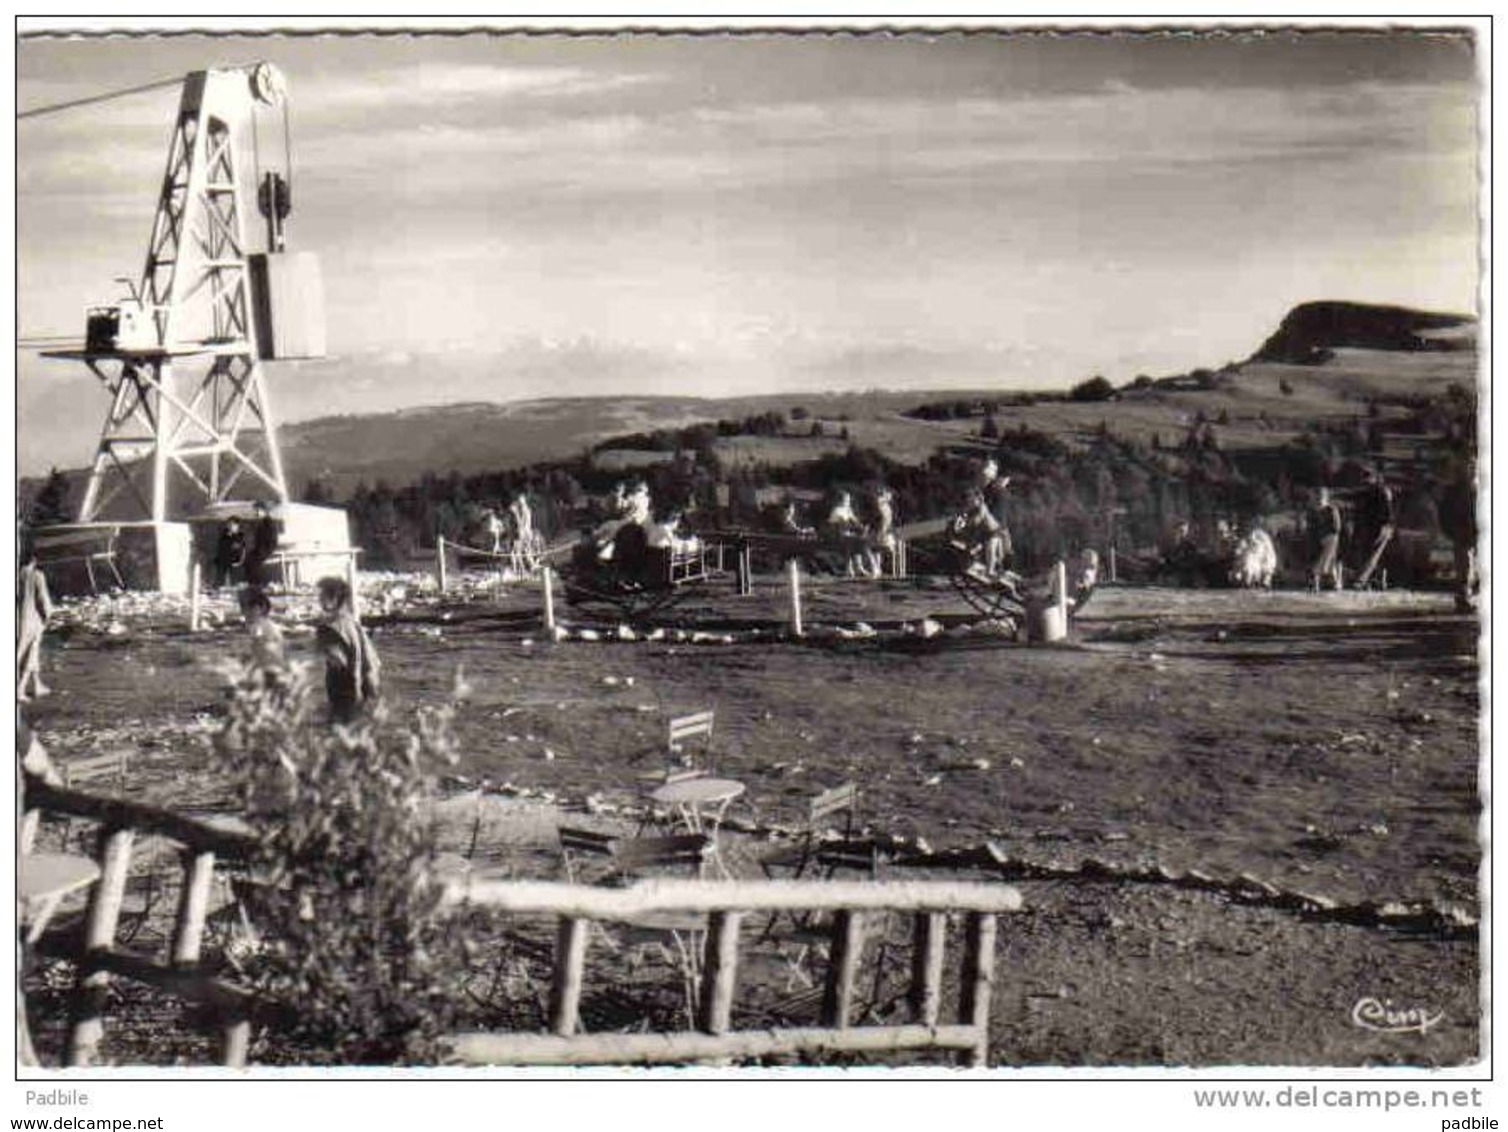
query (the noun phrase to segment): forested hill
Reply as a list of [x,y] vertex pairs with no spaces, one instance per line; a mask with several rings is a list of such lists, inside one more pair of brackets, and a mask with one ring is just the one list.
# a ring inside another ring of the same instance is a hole
[[[1069,544],[1103,540],[1112,514],[1123,545],[1153,544],[1169,521],[1291,517],[1320,482],[1343,487],[1360,481],[1364,466],[1381,466],[1400,490],[1408,521],[1427,538],[1438,533],[1431,511],[1443,485],[1474,447],[1477,364],[1472,319],[1358,304],[1316,303],[1296,307],[1248,360],[1166,377],[1141,376],[1119,387],[1094,375],[1058,393],[975,389],[943,394],[884,392],[713,400],[686,398],[560,399],[507,404],[471,404],[306,422],[285,427],[285,463],[294,497],[347,504],[371,565],[395,564],[439,533],[465,538],[483,509],[523,489],[535,497],[546,529],[561,532],[589,515],[590,498],[630,474],[650,479],[657,502],[686,506],[704,522],[763,523],[775,499],[796,495],[815,511],[826,493],[842,486],[866,495],[882,480],[893,487],[902,521],[932,517],[952,505],[973,458],[992,451],[1013,475],[1021,545],[1030,554],[1054,555]],[[74,475],[48,495],[49,513],[79,488]],[[37,491],[23,484],[23,505]]]

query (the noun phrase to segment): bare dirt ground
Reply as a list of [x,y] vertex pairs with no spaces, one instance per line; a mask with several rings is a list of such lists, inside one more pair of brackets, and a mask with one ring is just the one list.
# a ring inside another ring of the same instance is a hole
[[[1451,613],[1447,595],[1258,593],[1102,588],[1063,645],[1027,648],[981,629],[922,636],[892,631],[901,623],[963,612],[947,590],[899,583],[813,582],[808,591],[808,639],[782,638],[780,586],[768,578],[751,599],[715,587],[676,613],[705,640],[549,641],[528,620],[538,598],[521,590],[490,603],[412,609],[373,623],[392,699],[400,709],[444,697],[459,667],[473,691],[458,716],[464,778],[502,791],[448,802],[451,848],[476,835],[478,863],[520,875],[559,876],[555,824],[630,822],[651,774],[664,768],[664,727],[671,714],[716,707],[715,769],[747,784],[747,802],[730,815],[754,831],[795,824],[811,794],[849,779],[860,783],[863,824],[940,849],[983,846],[1056,872],[1057,879],[1017,879],[1026,910],[1002,924],[992,1056],[1002,1065],[1453,1065],[1479,1057],[1479,791],[1478,621]],[[60,758],[120,743],[141,749],[132,770],[132,793],[184,808],[217,808],[229,799],[206,743],[220,698],[212,661],[242,648],[234,629],[195,633],[162,619],[107,633],[83,625],[49,640],[45,668],[55,692],[32,713],[43,739]],[[1237,898],[1235,889],[1254,880],[1344,906],[1408,905],[1436,910],[1458,930],[1353,923]],[[1442,1017],[1425,1032],[1381,1033],[1357,1025],[1352,1011],[1366,997]],[[1074,870],[1086,859],[1120,869],[1194,870],[1219,882],[1200,889]],[[733,832],[724,837],[733,871],[754,876],[767,836]]]

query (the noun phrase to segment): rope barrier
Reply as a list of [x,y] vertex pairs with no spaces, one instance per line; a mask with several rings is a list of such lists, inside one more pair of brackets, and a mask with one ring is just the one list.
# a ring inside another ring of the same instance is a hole
[[512,559],[516,553],[523,558],[531,558],[542,562],[575,550],[578,544],[578,540],[572,539],[549,546],[541,537],[538,541],[525,548],[521,548],[516,552],[508,550],[494,551],[459,543],[449,539],[445,539],[445,546],[456,551],[458,555],[463,554],[485,558]]
[[466,554],[477,557],[503,559],[511,560],[517,555],[526,555],[532,553],[541,553],[542,549],[535,551],[521,547],[518,551],[504,550],[494,551],[455,542],[447,538],[446,543],[447,548],[454,549],[457,554]]

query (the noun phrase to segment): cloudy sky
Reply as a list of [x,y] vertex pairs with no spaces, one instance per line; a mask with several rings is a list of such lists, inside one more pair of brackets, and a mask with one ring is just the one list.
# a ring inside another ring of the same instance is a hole
[[[690,394],[860,387],[1059,386],[1099,372],[1118,380],[1220,363],[1249,354],[1294,302],[1330,297],[1472,311],[1476,285],[1476,76],[1470,41],[1446,36],[1305,34],[1256,36],[659,36],[21,41],[17,101],[22,111],[209,67],[268,58],[287,74],[295,168],[290,246],[319,253],[324,268],[332,359],[272,374],[285,419],[450,400],[649,392]],[[169,89],[18,123],[19,334],[81,333],[84,306],[115,294],[114,276],[139,274],[177,93]],[[87,461],[105,405],[81,365],[19,357],[21,468]],[[272,117],[258,131],[263,157],[281,146],[281,123]]]

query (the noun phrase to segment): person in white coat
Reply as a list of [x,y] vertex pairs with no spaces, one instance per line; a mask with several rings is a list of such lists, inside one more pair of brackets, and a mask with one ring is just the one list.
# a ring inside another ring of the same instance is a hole
[[34,554],[28,554],[18,577],[17,654],[17,698],[21,703],[49,694],[50,689],[41,679],[41,647],[46,628],[54,607],[45,575],[38,565]]

